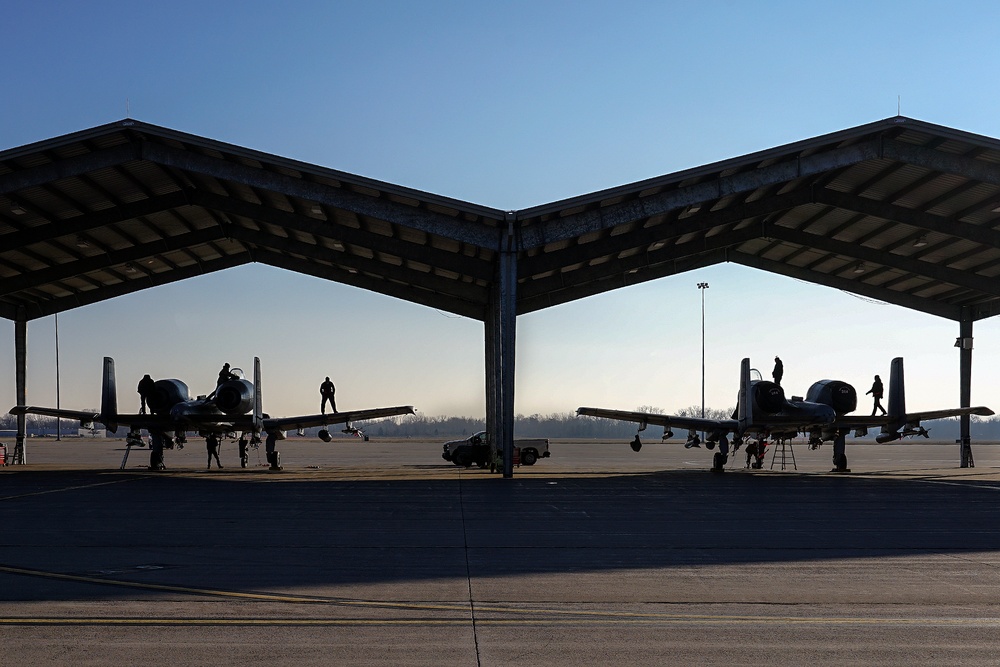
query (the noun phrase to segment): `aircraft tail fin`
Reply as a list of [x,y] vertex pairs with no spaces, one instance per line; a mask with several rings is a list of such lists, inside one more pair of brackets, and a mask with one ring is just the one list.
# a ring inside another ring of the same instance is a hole
[[897,357],[892,360],[891,364],[889,384],[888,409],[888,415],[894,419],[893,425],[897,428],[904,424],[906,416],[904,374],[903,357]]
[[741,363],[740,378],[740,386],[738,398],[737,418],[739,425],[739,435],[743,435],[753,422],[752,398],[750,388],[750,362],[749,358],[744,358]]
[[260,361],[259,357],[254,357],[254,394],[253,417],[253,427],[255,432],[259,434],[262,429],[263,425],[261,381]]
[[112,433],[116,433],[118,426],[118,418],[116,384],[114,361],[112,357],[105,357],[104,362],[102,383],[101,416],[101,420]]

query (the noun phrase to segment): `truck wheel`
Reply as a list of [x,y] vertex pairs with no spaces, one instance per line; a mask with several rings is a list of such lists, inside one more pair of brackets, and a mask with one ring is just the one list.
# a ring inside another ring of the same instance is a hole
[[537,455],[534,450],[526,450],[521,452],[521,464],[528,466],[534,465],[537,460]]
[[469,467],[471,464],[470,457],[467,451],[459,450],[452,454],[452,459],[455,464],[461,467]]

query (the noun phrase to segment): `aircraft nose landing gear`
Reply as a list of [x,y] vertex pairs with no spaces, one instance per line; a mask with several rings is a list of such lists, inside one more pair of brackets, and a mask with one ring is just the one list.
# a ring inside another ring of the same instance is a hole
[[713,466],[711,469],[712,472],[721,473],[725,471],[725,466],[728,461],[729,443],[725,434],[722,434],[718,441],[720,451],[714,454],[713,459]]

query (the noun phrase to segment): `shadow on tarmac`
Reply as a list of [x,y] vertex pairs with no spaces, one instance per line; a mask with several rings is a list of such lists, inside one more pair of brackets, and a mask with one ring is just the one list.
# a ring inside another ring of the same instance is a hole
[[[2,600],[112,599],[128,590],[83,582],[84,577],[242,590],[312,589],[345,585],[430,581],[443,578],[675,568],[696,565],[769,563],[1000,550],[995,514],[1000,483],[929,483],[911,480],[805,475],[708,474],[697,470],[581,477],[522,476],[507,481],[480,471],[465,472],[450,479],[357,481],[260,474],[204,476],[125,472],[25,471],[0,476],[1,566],[5,567]],[[41,577],[12,576],[14,567],[81,577],[73,587]]]

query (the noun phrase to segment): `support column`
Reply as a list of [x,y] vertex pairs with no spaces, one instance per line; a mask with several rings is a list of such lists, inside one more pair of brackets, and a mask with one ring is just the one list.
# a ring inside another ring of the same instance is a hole
[[[19,311],[15,324],[15,398],[18,405],[27,405],[26,394],[26,368],[27,346],[27,320],[23,313]],[[11,461],[16,464],[26,464],[25,448],[26,426],[26,415],[22,413],[17,416],[17,431],[15,447]]]
[[499,287],[496,281],[491,288],[485,316],[484,334],[486,421],[486,431],[488,435],[492,454],[503,446],[499,439],[498,428],[499,421],[498,416],[501,412],[498,390],[498,372],[501,365],[499,341],[499,315],[498,311],[499,295]]
[[[960,407],[971,407],[971,382],[973,339],[973,321],[968,309],[963,309],[960,325],[960,335],[956,343],[960,350]],[[975,467],[971,446],[971,417],[963,414],[960,418],[960,455],[962,468]]]
[[516,284],[517,258],[513,246],[513,222],[509,223],[506,247],[500,254],[499,271],[500,301],[499,305],[500,361],[500,395],[499,432],[503,449],[503,476],[510,479],[513,475],[514,382],[516,333]]

